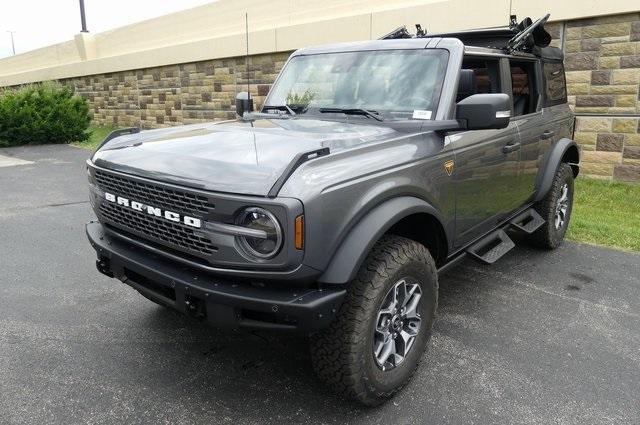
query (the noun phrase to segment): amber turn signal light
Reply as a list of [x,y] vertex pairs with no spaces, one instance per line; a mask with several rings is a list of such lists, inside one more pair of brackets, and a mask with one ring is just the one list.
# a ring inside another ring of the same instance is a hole
[[304,217],[305,216],[301,215],[295,218],[295,248],[301,251],[304,247]]

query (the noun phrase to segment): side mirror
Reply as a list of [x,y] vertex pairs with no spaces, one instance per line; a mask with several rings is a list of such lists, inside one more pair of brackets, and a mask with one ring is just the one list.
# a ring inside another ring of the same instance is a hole
[[508,126],[511,114],[511,105],[509,95],[502,93],[494,94],[478,94],[472,95],[464,99],[457,103],[457,108],[456,119],[462,121],[463,125],[466,124],[465,128],[469,130],[492,129],[500,129]]
[[253,99],[250,97],[248,92],[241,92],[236,95],[236,112],[239,117],[243,117],[244,113],[253,111]]

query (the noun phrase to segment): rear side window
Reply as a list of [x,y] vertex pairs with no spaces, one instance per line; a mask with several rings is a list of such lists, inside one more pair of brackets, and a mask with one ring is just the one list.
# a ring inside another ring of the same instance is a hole
[[543,65],[543,72],[544,78],[546,99],[545,102],[545,106],[551,106],[559,104],[566,103],[567,99],[565,76],[563,64],[559,62],[545,62]]

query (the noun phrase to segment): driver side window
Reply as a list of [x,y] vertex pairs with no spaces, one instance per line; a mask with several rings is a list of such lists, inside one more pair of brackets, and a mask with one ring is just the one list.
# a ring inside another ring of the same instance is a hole
[[463,61],[456,100],[458,102],[471,95],[485,93],[501,93],[499,75],[499,61],[490,59],[465,58]]

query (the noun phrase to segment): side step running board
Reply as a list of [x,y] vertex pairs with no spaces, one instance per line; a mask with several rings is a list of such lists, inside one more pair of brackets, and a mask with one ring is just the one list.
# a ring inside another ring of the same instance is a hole
[[479,261],[488,264],[492,264],[513,248],[514,248],[515,244],[503,230],[499,229],[488,235],[470,247],[466,252]]
[[519,230],[527,234],[531,234],[537,230],[541,226],[546,222],[533,208],[530,208],[520,214],[514,218],[510,221],[510,225],[514,228]]
[[510,220],[506,226],[491,233],[467,249],[466,253],[482,263],[488,264],[492,264],[512,249],[516,245],[505,232],[505,228],[510,226],[527,234],[532,234],[546,222],[533,208],[529,208]]

